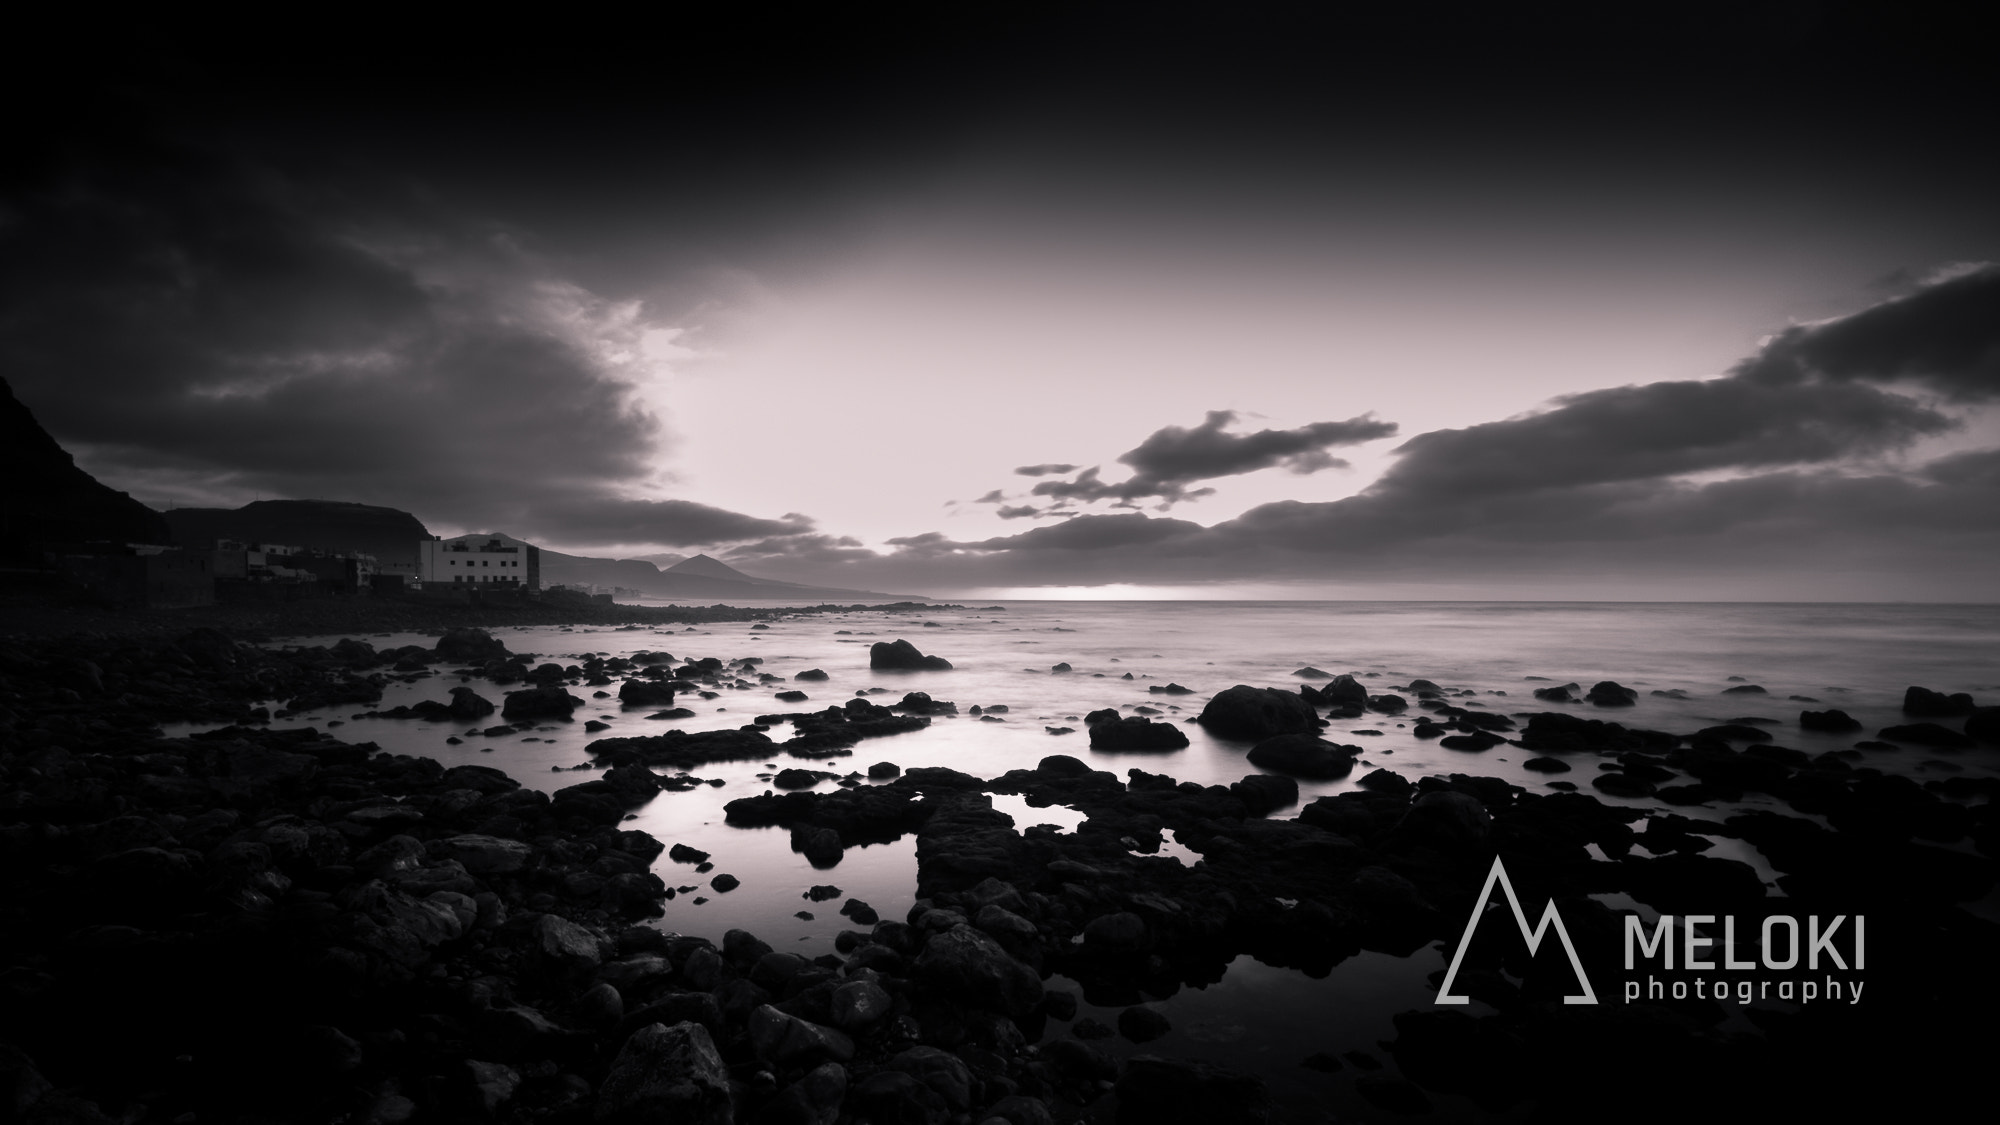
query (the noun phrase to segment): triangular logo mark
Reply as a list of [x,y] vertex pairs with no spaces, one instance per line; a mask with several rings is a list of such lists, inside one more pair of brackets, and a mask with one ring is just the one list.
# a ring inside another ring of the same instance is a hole
[[1511,885],[1500,858],[1496,856],[1449,967],[1436,1000],[1437,1004],[1468,1004],[1469,996],[1451,994],[1452,985],[1481,918],[1491,898],[1496,881],[1504,893],[1530,954],[1536,952],[1543,937],[1552,925],[1569,959],[1582,992],[1562,998],[1565,1004],[1594,1005],[1598,1002],[1571,940],[1552,900],[1548,904],[1535,928],[1531,931],[1519,899]]

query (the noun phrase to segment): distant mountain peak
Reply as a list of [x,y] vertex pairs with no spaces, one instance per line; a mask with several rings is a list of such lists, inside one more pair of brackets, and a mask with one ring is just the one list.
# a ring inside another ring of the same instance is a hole
[[697,554],[665,569],[664,573],[669,573],[752,582],[763,581],[743,573],[705,554]]

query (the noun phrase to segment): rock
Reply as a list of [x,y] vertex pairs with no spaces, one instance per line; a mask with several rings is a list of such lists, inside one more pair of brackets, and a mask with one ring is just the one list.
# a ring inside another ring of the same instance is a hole
[[1279,734],[1258,742],[1248,755],[1249,764],[1293,777],[1312,779],[1334,779],[1346,776],[1351,772],[1356,756],[1361,752],[1358,747],[1335,744],[1306,733]]
[[798,703],[807,701],[809,698],[806,692],[795,690],[777,692],[774,697],[779,701],[789,703]]
[[843,847],[839,832],[831,828],[797,825],[791,831],[791,842],[793,850],[804,855],[815,868],[822,869],[838,864],[843,856]]
[[451,701],[446,709],[451,718],[458,721],[473,721],[493,713],[496,709],[493,703],[478,694],[471,687],[457,686],[450,690]]
[[901,768],[892,762],[880,762],[872,765],[866,770],[869,778],[878,780],[898,777],[902,772]]
[[1251,816],[1262,816],[1274,810],[1298,803],[1298,783],[1291,778],[1259,774],[1248,776],[1230,786],[1230,792],[1243,802],[1246,810]]
[[1984,707],[1975,709],[1965,722],[1965,733],[1976,740],[1991,745],[2000,745],[2000,707]]
[[900,639],[893,642],[877,642],[870,646],[870,668],[874,670],[909,671],[951,670],[952,666],[948,660],[932,655],[924,655],[912,644],[906,640]]
[[532,931],[532,950],[536,960],[544,969],[563,975],[578,975],[594,968],[602,961],[602,952],[596,937],[582,927],[555,914],[544,914],[535,921]]
[[1573,698],[1569,685],[1544,688],[1537,688],[1532,690],[1533,697],[1542,701],[1559,703],[1572,702]]
[[1396,838],[1451,848],[1474,849],[1486,846],[1491,832],[1491,817],[1478,799],[1467,793],[1446,790],[1426,793],[1417,799],[1395,829]]
[[672,707],[676,693],[670,682],[639,679],[628,679],[622,683],[618,692],[618,697],[623,705],[638,707]]
[[665,1121],[688,1125],[732,1125],[733,1111],[728,1075],[707,1029],[698,1023],[684,1022],[670,1026],[654,1023],[635,1032],[621,1048],[597,1094],[594,1119],[607,1125],[645,1125]]
[[1431,1113],[1433,1104],[1420,1088],[1406,1080],[1378,1074],[1371,1074],[1357,1078],[1355,1085],[1356,1092],[1375,1105],[1397,1115],[1418,1115]]
[[1123,1037],[1134,1043],[1145,1043],[1159,1038],[1171,1030],[1171,1025],[1166,1017],[1154,1009],[1142,1005],[1125,1008],[1118,1017],[1118,1030]]
[[772,781],[774,787],[780,789],[807,789],[817,784],[821,779],[821,775],[813,771],[795,768],[788,768],[779,771]]
[[813,1069],[786,1088],[760,1113],[758,1120],[769,1125],[836,1125],[848,1086],[848,1076],[845,1068],[838,1063],[827,1062]]
[[550,718],[568,719],[574,709],[586,705],[584,700],[569,693],[559,686],[544,686],[505,693],[501,717],[515,721]]
[[956,1056],[934,1047],[920,1046],[904,1050],[890,1061],[889,1068],[915,1077],[940,1098],[952,1112],[962,1112],[972,1107],[975,1085],[971,1070]]
[[1368,694],[1366,686],[1362,684],[1351,674],[1341,674],[1336,677],[1319,693],[1326,704],[1334,706],[1366,706],[1368,702]]
[[1739,685],[1724,689],[1720,694],[1748,694],[1762,695],[1769,694],[1767,690],[1760,685],[1750,684],[1739,684]]
[[1591,687],[1584,697],[1588,702],[1600,707],[1623,707],[1636,705],[1638,694],[1636,690],[1624,687],[1614,681],[1601,681]]
[[1916,686],[1911,686],[1906,689],[1902,710],[1907,716],[1935,718],[1969,715],[1976,709],[1974,698],[1968,693],[1947,694]]
[[668,858],[675,862],[697,864],[707,861],[712,857],[710,853],[680,843],[676,843],[668,849]]
[[755,1009],[750,1015],[748,1029],[751,1044],[758,1057],[783,1065],[815,1064],[826,1061],[844,1062],[853,1057],[855,1047],[852,1039],[844,1033],[788,1014],[766,1004]]
[[888,1125],[944,1125],[951,1113],[942,1098],[912,1075],[896,1070],[883,1070],[867,1076],[851,1086],[847,1102],[862,1120]]
[[1115,912],[1092,919],[1083,929],[1084,949],[1092,954],[1113,956],[1144,952],[1149,947],[1149,936],[1145,922],[1139,915],[1129,912]]
[[794,674],[793,681],[826,681],[830,679],[829,674],[820,669],[811,669]]
[[576,1001],[575,1010],[577,1019],[585,1025],[600,1028],[615,1026],[623,1018],[624,1012],[623,996],[615,986],[607,982],[600,982],[589,989]]
[[831,999],[831,1015],[836,1026],[850,1033],[861,1033],[875,1026],[893,1013],[893,998],[873,980],[853,980],[838,986],[833,992]]
[[1969,749],[1976,744],[1971,737],[1935,723],[1921,722],[1883,728],[1878,734],[1878,738],[1897,742],[1951,749]]
[[1326,679],[1332,674],[1313,666],[1308,665],[1293,672],[1292,675],[1309,679]]
[[1218,737],[1258,741],[1279,734],[1317,731],[1318,717],[1312,706],[1299,696],[1275,689],[1236,685],[1212,697],[1196,721]]
[[1175,725],[1164,722],[1156,723],[1144,717],[1130,717],[1099,723],[1089,728],[1090,745],[1093,750],[1112,751],[1149,751],[1182,749],[1189,745],[1186,734]]
[[1118,1099],[1118,1125],[1262,1125],[1270,1119],[1271,1103],[1269,1092],[1259,1079],[1204,1062],[1143,1055],[1133,1057],[1115,1086]]
[[511,654],[503,642],[481,628],[454,628],[447,631],[436,644],[435,651],[440,660],[457,663],[480,664],[490,661],[503,660]]
[[465,1066],[470,1082],[474,1102],[485,1115],[493,1116],[510,1100],[521,1081],[521,1074],[506,1065],[466,1059]]
[[1531,758],[1522,763],[1523,768],[1531,771],[1545,773],[1561,773],[1570,772],[1572,768],[1568,763],[1558,758],[1544,756]]
[[740,880],[732,874],[724,873],[715,876],[710,882],[710,886],[719,893],[727,892],[734,889],[740,885]]
[[1801,711],[1799,718],[1799,725],[1802,729],[1838,733],[1846,733],[1863,729],[1863,725],[1843,711],[1837,710],[1825,711]]
[[1041,980],[1034,970],[1011,957],[997,942],[966,924],[959,924],[930,938],[911,969],[915,975],[954,999],[1013,1016],[1027,1016],[1041,1000],[1042,990]]

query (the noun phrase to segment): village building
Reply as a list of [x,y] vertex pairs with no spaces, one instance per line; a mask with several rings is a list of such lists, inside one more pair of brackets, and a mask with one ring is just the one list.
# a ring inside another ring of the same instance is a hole
[[451,539],[433,539],[419,544],[419,576],[424,589],[467,587],[494,592],[505,590],[536,592],[540,591],[540,550],[536,546],[500,533],[468,534]]

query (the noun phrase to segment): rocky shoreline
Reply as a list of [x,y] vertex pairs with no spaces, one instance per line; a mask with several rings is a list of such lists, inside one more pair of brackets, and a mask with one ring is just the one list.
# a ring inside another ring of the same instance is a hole
[[[730,823],[781,826],[808,857],[915,833],[919,898],[907,917],[884,919],[851,898],[833,951],[806,958],[732,930],[720,944],[647,926],[668,895],[727,890],[667,887],[651,866],[674,843],[619,827],[634,806],[688,783],[703,760],[849,756],[866,737],[919,728],[952,704],[923,695],[759,718],[740,730],[597,740],[589,748],[602,772],[549,797],[491,768],[382,753],[282,721],[311,705],[375,703],[387,682],[451,671],[482,684],[426,705],[473,724],[566,721],[586,690],[670,707],[673,694],[756,674],[753,661],[532,663],[476,629],[384,653],[360,641],[281,653],[203,627],[175,635],[79,636],[0,643],[1,1071],[9,1119],[40,1122],[326,1121],[386,1125],[407,1120],[818,1123],[1258,1122],[1275,1114],[1263,1082],[1195,1057],[1119,1056],[1096,1044],[1109,1034],[1143,1045],[1166,1030],[1156,1003],[1218,978],[1238,954],[1317,975],[1364,949],[1400,955],[1458,938],[1499,853],[1531,915],[1553,899],[1594,981],[1618,981],[1621,916],[1590,895],[1623,894],[1665,913],[1731,913],[1752,931],[1765,916],[1869,915],[1869,1004],[1745,1010],[1754,1035],[1721,1002],[1564,1004],[1569,962],[1488,940],[1513,924],[1493,914],[1456,985],[1478,1008],[1411,1010],[1385,1045],[1402,1075],[1362,1074],[1355,1088],[1382,1117],[1429,1112],[1434,1097],[1462,1098],[1499,1120],[1868,1106],[1909,1114],[1968,1084],[1992,1039],[1947,1030],[1976,1024],[1994,998],[1999,929],[1956,905],[1991,889],[1996,840],[1989,781],[1914,783],[1867,768],[1860,752],[1810,759],[1721,730],[1675,736],[1552,711],[1513,721],[1459,707],[1429,680],[1372,698],[1343,676],[1321,690],[1230,689],[1211,700],[1200,721],[1249,742],[1264,768],[1318,777],[1353,755],[1317,737],[1322,715],[1397,714],[1412,706],[1470,756],[1510,741],[1611,793],[1648,791],[1670,804],[1760,797],[1766,806],[1699,823],[1667,810],[1608,804],[1574,786],[1541,792],[1466,773],[1408,779],[1382,768],[1285,822],[1261,814],[1297,801],[1296,783],[1266,772],[1210,787],[1135,768],[1121,777],[1064,754],[995,778],[884,763],[829,790],[776,792],[730,802]],[[1075,833],[1018,827],[989,800],[997,792],[1087,813]],[[1745,863],[1702,855],[1717,833],[1753,844],[1782,875],[1776,899]],[[1094,748],[1143,750],[1160,741],[1111,711],[1088,717]],[[1079,983],[1087,1003],[1123,1009],[1116,1030],[1077,1016],[1078,995],[1046,984],[1052,973]],[[162,721],[230,724],[189,738],[163,738]],[[1166,831],[1202,858],[1192,866],[1157,855]]]

